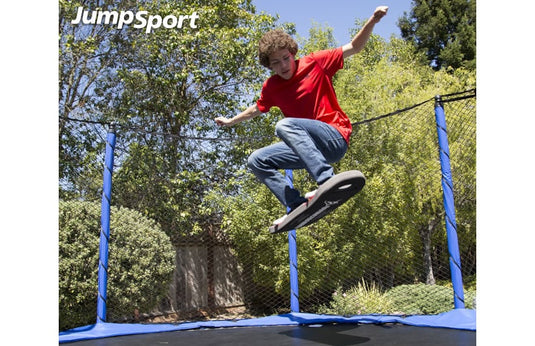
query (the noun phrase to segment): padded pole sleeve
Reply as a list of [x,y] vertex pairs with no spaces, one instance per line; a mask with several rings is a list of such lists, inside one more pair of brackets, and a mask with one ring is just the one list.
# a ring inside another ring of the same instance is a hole
[[110,127],[107,137],[103,178],[103,188],[101,210],[101,227],[100,238],[99,257],[98,280],[97,315],[97,323],[106,322],[107,281],[108,259],[108,250],[110,231],[110,208],[112,181],[112,177],[114,158],[114,152],[116,140],[115,127],[112,123]]
[[[296,238],[296,230],[292,230],[288,232],[289,255],[290,273],[290,304],[291,312],[299,312],[299,295],[298,272],[297,247]],[[285,170],[286,178],[289,183],[290,187],[294,188],[293,187],[293,174],[292,170]]]
[[458,241],[454,199],[453,186],[448,139],[445,115],[440,96],[435,96],[435,113],[438,137],[442,177],[443,200],[445,211],[445,223],[447,235],[449,257],[451,276],[454,294],[454,305],[455,309],[465,309],[464,299],[463,282],[461,268],[461,264]]

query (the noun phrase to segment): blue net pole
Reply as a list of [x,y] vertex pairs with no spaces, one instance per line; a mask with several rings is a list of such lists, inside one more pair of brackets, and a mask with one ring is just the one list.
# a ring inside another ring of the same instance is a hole
[[[298,278],[297,251],[296,234],[296,230],[291,230],[288,234],[289,251],[290,271],[290,294],[291,292],[290,307],[292,312],[299,312],[299,297]],[[294,188],[293,187],[293,174],[292,170],[286,170],[286,178],[289,183],[290,187]]]
[[445,221],[447,236],[449,257],[451,276],[454,294],[454,307],[457,309],[465,309],[464,298],[463,281],[462,276],[460,255],[458,243],[456,219],[454,201],[453,186],[449,153],[449,148],[446,123],[445,115],[440,95],[437,95],[435,99],[435,112],[437,128],[442,176],[443,200],[445,211]]
[[103,179],[103,189],[101,209],[101,225],[100,240],[99,257],[98,280],[97,316],[97,323],[106,322],[107,279],[108,259],[108,250],[110,230],[110,208],[112,181],[112,177],[114,158],[114,152],[116,140],[115,127],[112,123],[110,127],[107,138]]

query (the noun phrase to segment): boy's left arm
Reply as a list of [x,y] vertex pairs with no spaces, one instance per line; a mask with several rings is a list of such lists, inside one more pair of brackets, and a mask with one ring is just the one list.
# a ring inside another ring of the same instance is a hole
[[344,59],[350,56],[359,52],[363,49],[371,34],[376,23],[377,23],[387,14],[388,8],[387,6],[380,6],[376,8],[373,14],[368,20],[362,28],[355,36],[350,42],[342,46],[343,56]]

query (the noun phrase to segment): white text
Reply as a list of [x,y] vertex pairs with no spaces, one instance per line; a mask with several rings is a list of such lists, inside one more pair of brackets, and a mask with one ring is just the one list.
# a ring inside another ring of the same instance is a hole
[[148,15],[148,11],[139,11],[134,14],[132,11],[110,11],[94,10],[92,11],[84,10],[83,7],[78,7],[76,18],[70,22],[74,25],[81,24],[106,24],[117,25],[117,29],[122,29],[123,26],[132,24],[135,20],[133,27],[137,29],[144,28],[146,33],[150,33],[154,29],[160,28],[162,26],[167,29],[174,28],[180,29],[189,23],[189,27],[193,29],[197,28],[196,20],[200,18],[196,11],[193,12],[189,15],[179,15],[179,17],[172,15],[168,15],[162,18],[160,15]]

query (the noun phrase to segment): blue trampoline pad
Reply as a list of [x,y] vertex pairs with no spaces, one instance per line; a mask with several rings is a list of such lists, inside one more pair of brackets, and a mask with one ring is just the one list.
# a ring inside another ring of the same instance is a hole
[[[316,339],[325,340],[341,334],[343,339],[347,331],[389,331],[403,334],[408,331],[423,338],[419,344],[425,344],[426,335],[440,334],[449,335],[454,338],[458,335],[472,335],[475,341],[476,319],[476,310],[457,309],[439,315],[417,316],[360,315],[347,317],[341,316],[298,313],[239,320],[188,322],[177,324],[136,324],[98,323],[93,325],[71,329],[60,333],[59,343],[69,343],[87,341],[86,345],[121,345],[121,338],[126,338],[128,344],[136,344],[136,340],[141,339],[140,344],[147,345],[153,344],[151,339],[157,337],[170,337],[188,345],[206,345],[203,343],[194,343],[195,338],[209,338],[205,342],[210,345],[210,338],[214,338],[217,345],[223,345],[225,335],[230,334],[229,345],[262,345],[263,339],[258,335],[265,335],[265,345],[285,345],[285,340],[293,340],[291,345],[318,345]],[[155,341],[155,345],[170,344],[174,341]],[[344,340],[332,345],[355,345],[355,342],[348,344]],[[272,344],[273,338],[281,335],[286,337]],[[435,340],[432,345],[451,345],[447,343],[442,344]],[[396,336],[387,344],[398,345],[392,342],[401,336]],[[301,342],[308,340],[314,343],[295,343],[295,339]],[[193,335],[193,340],[182,340]],[[359,338],[373,339],[364,335]],[[448,338],[444,338],[444,342],[448,342]],[[244,343],[240,343],[243,338]]]

